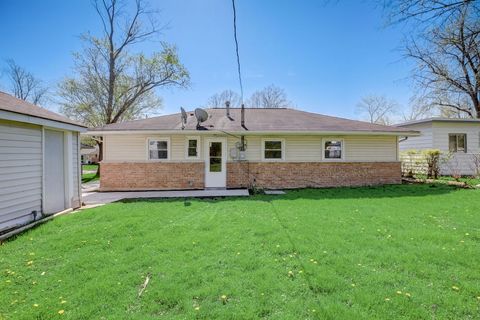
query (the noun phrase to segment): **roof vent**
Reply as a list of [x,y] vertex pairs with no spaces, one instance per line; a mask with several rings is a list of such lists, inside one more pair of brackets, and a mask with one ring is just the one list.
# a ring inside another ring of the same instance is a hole
[[230,117],[230,101],[226,101],[225,103],[226,111],[226,115],[229,119]]
[[187,114],[183,107],[179,108],[181,109],[181,118],[182,130],[184,129],[187,122]]
[[245,128],[245,108],[243,103],[241,106],[241,126]]

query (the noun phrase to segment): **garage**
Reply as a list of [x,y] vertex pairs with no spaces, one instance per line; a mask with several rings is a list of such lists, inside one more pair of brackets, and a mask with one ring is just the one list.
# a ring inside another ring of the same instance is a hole
[[80,144],[80,132],[87,130],[84,126],[58,114],[16,98],[0,91],[0,234],[65,210],[79,207],[81,203]]

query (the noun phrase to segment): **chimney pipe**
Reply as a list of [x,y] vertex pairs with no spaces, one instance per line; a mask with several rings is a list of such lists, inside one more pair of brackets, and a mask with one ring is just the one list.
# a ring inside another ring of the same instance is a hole
[[245,127],[245,108],[243,103],[242,102],[241,109],[241,126],[244,127]]
[[226,111],[226,116],[230,118],[230,101],[226,101],[225,103]]

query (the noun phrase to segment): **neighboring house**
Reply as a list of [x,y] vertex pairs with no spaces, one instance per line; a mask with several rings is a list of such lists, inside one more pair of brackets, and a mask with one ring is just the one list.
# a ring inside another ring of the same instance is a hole
[[111,124],[89,130],[88,135],[103,136],[104,144],[101,166],[100,187],[102,191],[115,190],[144,190],[260,187],[258,188],[293,188],[395,184],[401,182],[401,168],[398,156],[398,136],[418,134],[408,129],[378,125],[289,109],[246,109],[243,122],[241,109],[207,109],[208,119],[197,127],[197,119],[193,112],[187,112],[185,124],[180,113],[121,123]]
[[85,144],[81,144],[80,152],[81,154],[81,163],[84,164],[94,164],[98,163],[99,159],[98,154],[99,156],[99,150],[98,145],[93,146]]
[[435,118],[407,122],[396,126],[412,130],[420,131],[421,135],[414,137],[410,137],[400,142],[399,146],[401,151],[413,150],[438,149],[443,152],[443,160],[441,163],[440,173],[447,175],[473,175],[477,174],[480,166],[480,119],[457,119]]
[[68,208],[80,207],[81,203],[79,141],[79,132],[87,131],[85,127],[62,116],[19,99],[0,91],[0,232],[37,220],[43,216],[62,211]]

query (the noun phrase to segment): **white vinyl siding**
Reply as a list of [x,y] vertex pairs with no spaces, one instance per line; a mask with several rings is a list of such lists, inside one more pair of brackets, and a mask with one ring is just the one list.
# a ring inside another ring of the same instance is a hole
[[429,123],[423,123],[409,126],[408,128],[412,130],[420,131],[422,135],[418,136],[413,136],[399,143],[399,150],[404,151],[416,149],[416,150],[423,149],[433,149],[433,135],[432,122]]
[[472,159],[472,154],[480,154],[479,140],[480,128],[480,123],[463,123],[441,122],[433,122],[433,144],[434,148],[442,150],[445,154],[449,152],[449,134],[466,134],[466,139],[467,153],[461,152],[453,153],[449,162],[441,166],[441,174],[454,174],[469,175],[474,174],[474,167]]
[[467,153],[459,152],[452,154],[449,162],[441,165],[441,174],[448,175],[452,174],[471,175],[475,173],[473,162],[472,160],[473,154],[480,154],[480,123],[476,122],[436,121],[419,124],[414,124],[403,127],[409,129],[421,131],[420,137],[410,137],[405,141],[399,144],[401,151],[412,149],[420,150],[429,149],[440,149],[445,155],[449,154],[449,134],[466,134],[467,144]]
[[72,176],[73,190],[73,204],[75,205],[79,205],[80,203],[79,184],[79,179],[80,167],[78,155],[79,145],[79,134],[76,132],[72,132],[72,170],[73,178]]
[[0,230],[17,225],[23,224],[33,220],[32,211],[36,210],[39,216],[41,214],[42,182],[42,130],[40,126],[28,125],[20,123],[0,120]]

